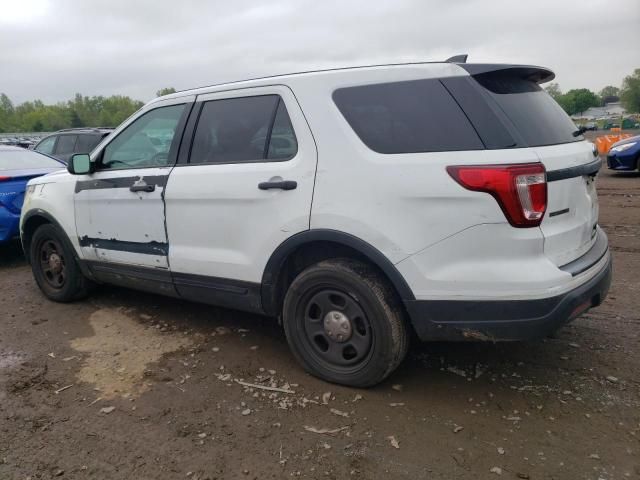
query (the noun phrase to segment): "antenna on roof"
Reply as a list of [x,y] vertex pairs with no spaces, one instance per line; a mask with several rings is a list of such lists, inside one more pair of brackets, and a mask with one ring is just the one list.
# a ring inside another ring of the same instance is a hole
[[468,56],[468,54],[459,54],[461,55],[456,55],[449,58],[444,62],[451,63],[466,63]]

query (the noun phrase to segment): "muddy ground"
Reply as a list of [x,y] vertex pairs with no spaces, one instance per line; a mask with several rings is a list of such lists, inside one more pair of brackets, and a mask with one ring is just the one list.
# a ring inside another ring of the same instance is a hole
[[[532,479],[640,479],[640,175],[602,172],[598,181],[601,205],[601,223],[610,236],[615,264],[614,280],[608,301],[546,340],[520,344],[414,344],[405,362],[389,380],[375,389],[359,390],[333,386],[306,375],[292,359],[279,326],[270,319],[104,286],[85,301],[66,305],[47,302],[36,287],[16,244],[0,250],[0,478],[215,479],[311,478],[460,479],[509,478]],[[278,387],[291,393],[258,390],[239,382]]]

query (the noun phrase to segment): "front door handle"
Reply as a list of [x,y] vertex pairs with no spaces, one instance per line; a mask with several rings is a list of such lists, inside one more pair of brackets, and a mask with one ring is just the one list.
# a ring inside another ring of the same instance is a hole
[[133,192],[154,192],[155,190],[155,184],[135,184],[130,187],[130,191]]
[[286,190],[293,190],[297,188],[297,182],[289,180],[283,180],[279,181],[273,181],[263,182],[259,183],[258,188],[261,190],[277,189]]

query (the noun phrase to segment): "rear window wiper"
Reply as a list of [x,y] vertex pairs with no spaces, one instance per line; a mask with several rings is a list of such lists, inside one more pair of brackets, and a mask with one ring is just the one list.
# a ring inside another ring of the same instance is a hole
[[587,131],[587,128],[584,126],[580,126],[579,128],[572,133],[573,137],[577,137],[583,134]]

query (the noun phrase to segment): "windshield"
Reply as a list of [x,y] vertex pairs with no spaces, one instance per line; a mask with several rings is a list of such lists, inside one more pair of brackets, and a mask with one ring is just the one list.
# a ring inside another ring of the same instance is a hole
[[64,166],[59,162],[47,156],[28,150],[0,150],[0,171],[29,169],[46,168],[64,168]]
[[574,123],[561,107],[535,82],[504,73],[492,72],[472,77],[485,88],[511,122],[527,146],[542,146],[580,141],[584,139],[583,135],[573,136],[577,129]]

